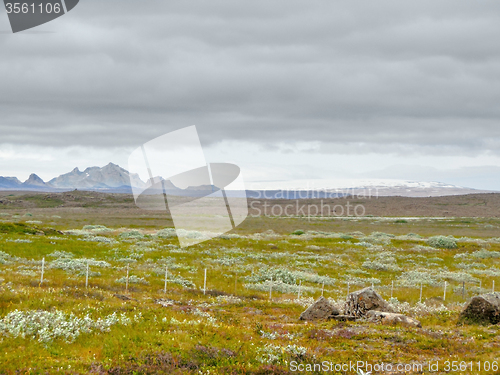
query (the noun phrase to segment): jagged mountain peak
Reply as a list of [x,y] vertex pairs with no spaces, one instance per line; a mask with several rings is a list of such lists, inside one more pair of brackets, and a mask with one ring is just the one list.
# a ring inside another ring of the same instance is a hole
[[132,180],[133,186],[144,187],[144,182],[140,180],[138,176],[134,175],[131,176],[128,171],[116,164],[112,163],[109,163],[103,167],[94,166],[86,168],[82,173],[77,167],[72,172],[64,174],[49,181],[50,185],[56,188],[82,188],[86,189],[93,188],[114,188],[126,186],[130,186]]
[[46,183],[37,175],[33,173],[32,173],[27,180],[23,183],[24,185],[37,186],[46,186]]

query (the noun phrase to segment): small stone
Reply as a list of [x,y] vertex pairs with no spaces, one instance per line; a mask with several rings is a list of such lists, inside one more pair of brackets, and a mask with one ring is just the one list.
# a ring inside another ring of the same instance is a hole
[[122,300],[131,300],[132,298],[125,295],[117,294],[114,295],[114,296]]
[[420,328],[422,327],[421,323],[417,320],[406,316],[402,314],[378,311],[374,310],[371,310],[366,313],[366,317],[369,321],[379,323],[391,325],[402,325],[408,327],[415,327]]

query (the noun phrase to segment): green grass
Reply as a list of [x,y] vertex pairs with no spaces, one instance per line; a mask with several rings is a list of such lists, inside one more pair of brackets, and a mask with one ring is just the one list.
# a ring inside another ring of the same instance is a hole
[[65,203],[63,200],[59,198],[53,197],[49,195],[39,194],[32,195],[25,195],[21,198],[29,204],[35,207],[40,208],[50,208],[57,207]]
[[34,228],[23,223],[0,223],[0,233],[7,234],[35,234],[38,232]]
[[[500,277],[481,274],[483,270],[499,268],[500,258],[473,256],[477,250],[500,251],[500,242],[484,236],[480,239],[457,239],[457,248],[438,249],[427,246],[428,235],[421,233],[422,238],[401,235],[400,229],[411,224],[393,226],[394,220],[384,223],[387,234],[378,229],[362,231],[358,223],[321,225],[322,234],[311,235],[307,220],[296,220],[281,227],[282,221],[270,220],[279,234],[264,233],[273,226],[254,232],[247,230],[239,238],[227,239],[218,238],[181,250],[175,238],[166,239],[155,236],[158,226],[133,224],[107,232],[72,235],[53,232],[45,225],[33,226],[19,222],[0,222],[0,319],[14,311],[59,311],[81,318],[88,314],[94,320],[117,312],[131,319],[130,325],[115,324],[106,332],[81,333],[74,342],[67,343],[62,337],[43,344],[33,337],[0,336],[0,373],[87,373],[92,370],[99,373],[258,374],[290,373],[289,363],[293,360],[303,363],[344,362],[363,360],[375,363],[425,363],[430,360],[494,361],[498,352],[500,327],[488,325],[462,325],[458,316],[468,298],[491,288],[492,280],[500,289]],[[321,276],[335,279],[334,285],[324,285],[324,296],[340,304],[347,294],[347,281],[351,292],[374,282],[376,290],[387,300],[391,295],[391,282],[395,284],[393,293],[406,313],[421,321],[423,329],[379,325],[366,322],[326,322],[306,323],[298,320],[300,313],[322,292]],[[254,275],[263,274],[269,269],[281,268],[302,282],[302,298],[298,301],[296,293],[273,291],[273,300],[269,301],[269,291],[259,287]],[[54,260],[66,253],[74,258],[107,262],[108,267],[91,266],[89,288],[85,289],[85,273],[80,267],[75,270],[52,268]],[[425,305],[419,307],[420,283],[403,287],[402,278],[409,272],[419,270],[431,275],[437,284],[424,284],[422,299]],[[145,279],[148,284],[130,284],[128,289],[116,281],[126,275],[128,262],[130,275]],[[366,261],[398,265],[398,271],[379,270],[363,267]],[[466,283],[465,300],[459,289],[462,283],[454,279],[465,273],[476,280]],[[34,211],[30,220],[48,221],[51,216]],[[137,239],[119,234],[138,229],[143,238]],[[170,272],[167,293],[163,293],[165,265]],[[40,284],[41,259],[45,258],[44,284]],[[159,299],[174,301],[167,308],[155,303]],[[207,267],[207,292],[203,294],[203,275]],[[445,302],[442,296],[444,279],[449,283]],[[372,229],[375,219],[368,219],[362,226]],[[195,286],[187,287],[173,281],[187,280]],[[109,239],[112,243],[88,241],[96,238],[102,240]],[[274,355],[269,362],[263,361],[263,355]],[[91,223],[106,225],[105,221],[93,219]],[[450,235],[443,225],[441,235]],[[33,235],[41,230],[47,235]],[[303,347],[303,354],[293,351]],[[480,280],[484,290],[478,290]]]

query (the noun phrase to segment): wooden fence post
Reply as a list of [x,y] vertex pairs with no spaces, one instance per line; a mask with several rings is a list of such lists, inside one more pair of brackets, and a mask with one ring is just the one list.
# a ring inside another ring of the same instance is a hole
[[89,269],[89,263],[87,259],[86,270],[86,281],[85,285],[88,290],[88,285]]
[[205,267],[204,274],[204,296],[206,293],[206,288],[207,274],[207,270]]
[[166,294],[167,289],[168,273],[168,266],[166,266],[165,269],[165,273],[164,288],[164,293]]
[[45,262],[45,258],[43,258],[42,261],[41,273],[40,286],[42,285],[44,278],[44,270]]

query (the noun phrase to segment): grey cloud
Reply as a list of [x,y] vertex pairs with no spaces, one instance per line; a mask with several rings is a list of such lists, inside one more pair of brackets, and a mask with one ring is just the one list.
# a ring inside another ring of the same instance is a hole
[[[46,26],[53,34],[0,35],[0,101],[2,142],[51,146],[83,145],[101,147],[135,145],[177,128],[196,124],[205,145],[225,138],[261,142],[319,141],[362,152],[386,152],[398,149],[424,153],[474,154],[488,150],[499,154],[500,45],[496,42],[500,33],[500,4],[493,1],[466,4],[449,1],[400,2],[396,1],[359,2],[295,1],[150,1],[86,0],[68,15]],[[0,28],[7,28],[3,19]]]

